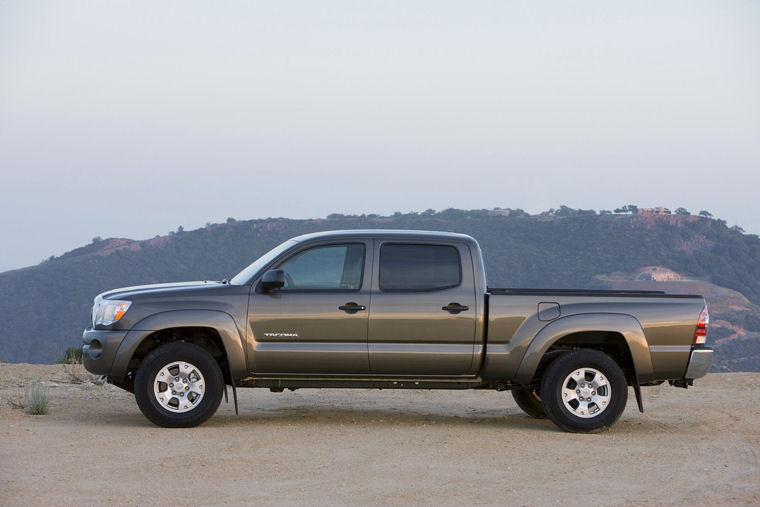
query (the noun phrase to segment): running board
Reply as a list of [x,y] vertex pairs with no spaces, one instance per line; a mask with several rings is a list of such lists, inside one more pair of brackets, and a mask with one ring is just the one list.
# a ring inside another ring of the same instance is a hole
[[353,388],[376,389],[470,389],[488,386],[480,378],[475,379],[471,378],[459,380],[449,378],[441,379],[383,379],[385,380],[366,378],[281,378],[254,377],[238,381],[238,387],[267,388],[276,390],[306,388]]

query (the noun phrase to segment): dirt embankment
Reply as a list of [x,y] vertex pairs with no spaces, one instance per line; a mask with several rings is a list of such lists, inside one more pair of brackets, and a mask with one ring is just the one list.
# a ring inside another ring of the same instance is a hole
[[[83,373],[78,367],[67,373],[62,366],[0,364],[0,505],[85,504],[372,504],[417,504],[440,505],[483,504],[536,505],[679,504],[690,505],[760,503],[760,400],[760,374],[732,373],[712,374],[687,391],[665,386],[644,389],[646,413],[638,414],[632,394],[626,411],[611,431],[593,436],[561,433],[548,421],[531,419],[521,413],[507,393],[475,391],[302,390],[277,394],[262,390],[239,390],[241,416],[225,403],[211,420],[199,428],[168,430],[153,426],[140,413],[131,395],[110,386],[71,382]],[[33,417],[9,406],[6,400],[24,393],[22,386],[30,376],[49,383],[50,414]]]

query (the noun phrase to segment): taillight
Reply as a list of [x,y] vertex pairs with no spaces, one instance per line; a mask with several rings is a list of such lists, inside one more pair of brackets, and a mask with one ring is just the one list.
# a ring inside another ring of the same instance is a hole
[[705,343],[707,332],[707,327],[709,323],[709,316],[708,311],[706,305],[702,310],[700,314],[694,335],[693,342],[694,345],[703,344]]

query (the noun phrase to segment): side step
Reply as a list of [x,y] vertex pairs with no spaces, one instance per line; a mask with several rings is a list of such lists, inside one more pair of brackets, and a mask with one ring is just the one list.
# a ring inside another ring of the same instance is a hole
[[253,377],[238,381],[237,385],[241,387],[262,388],[269,388],[277,392],[283,389],[314,388],[349,388],[382,389],[472,389],[488,386],[479,378],[471,378],[459,380],[449,379],[382,379],[360,378],[283,378]]

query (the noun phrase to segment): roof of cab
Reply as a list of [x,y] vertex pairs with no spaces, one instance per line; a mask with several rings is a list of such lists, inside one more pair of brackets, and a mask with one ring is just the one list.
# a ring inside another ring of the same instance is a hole
[[325,231],[305,234],[291,239],[300,242],[328,237],[335,238],[345,238],[370,237],[375,238],[420,239],[431,239],[468,241],[476,241],[471,236],[459,233],[435,231],[415,230],[368,229],[359,229],[355,230],[341,230]]

